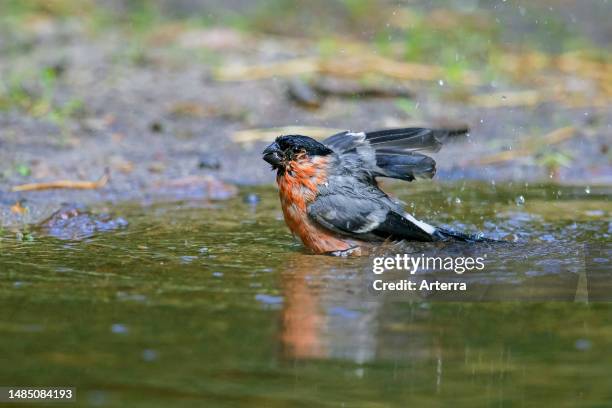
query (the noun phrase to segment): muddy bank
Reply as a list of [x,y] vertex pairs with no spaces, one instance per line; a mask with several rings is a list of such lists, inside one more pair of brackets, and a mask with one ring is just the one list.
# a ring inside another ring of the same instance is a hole
[[[197,29],[181,28],[179,32],[137,43],[125,41],[117,31],[93,35],[77,19],[64,22],[49,20],[29,25],[16,40],[29,44],[27,53],[13,53],[5,45],[0,70],[4,78],[4,101],[0,116],[0,225],[13,226],[41,222],[64,203],[93,203],[129,200],[188,199],[223,199],[236,193],[231,186],[272,183],[273,175],[259,154],[271,138],[255,137],[246,141],[236,137],[237,131],[283,126],[322,127],[332,129],[368,130],[418,125],[433,126],[470,126],[470,138],[448,145],[437,155],[438,179],[481,179],[493,181],[552,181],[584,185],[612,183],[609,143],[612,126],[612,114],[609,105],[569,107],[551,101],[532,106],[501,106],[485,108],[449,98],[448,81],[404,81],[400,87],[405,94],[380,95],[376,93],[349,95],[328,86],[323,102],[315,107],[298,103],[289,91],[297,76],[272,76],[257,80],[217,81],[224,67],[252,65],[317,55],[317,48],[309,42],[251,35],[224,28]],[[60,190],[11,193],[12,187],[26,183],[60,180],[97,180],[109,169],[110,181],[96,190]],[[572,134],[548,149],[530,144],[530,140],[564,128],[572,128]],[[511,91],[512,85],[489,83],[485,87],[496,92]],[[520,152],[508,158],[502,155],[513,150]]]

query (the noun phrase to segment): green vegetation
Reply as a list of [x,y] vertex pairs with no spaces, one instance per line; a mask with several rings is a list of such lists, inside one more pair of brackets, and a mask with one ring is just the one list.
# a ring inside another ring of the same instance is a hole
[[25,164],[21,163],[22,164],[18,164],[15,169],[18,174],[23,177],[26,177],[30,175],[31,174],[31,170],[29,166]]
[[567,167],[571,164],[573,157],[570,152],[560,149],[546,148],[536,154],[535,159],[537,164],[545,168],[547,172],[552,178],[556,178],[561,167]]
[[26,229],[19,231],[16,232],[16,240],[19,241],[28,242],[32,242],[35,240],[34,236],[31,232]]
[[[551,85],[540,75],[548,69],[558,69],[561,64],[553,56],[537,52],[561,53],[580,47],[582,56],[564,61],[565,75],[577,74],[606,92],[608,83],[601,73],[606,71],[597,62],[610,60],[610,52],[594,46],[582,36],[576,34],[571,24],[565,24],[560,13],[540,5],[511,5],[515,9],[503,11],[485,3],[466,11],[451,1],[435,2],[435,8],[419,6],[420,2],[399,3],[365,0],[274,0],[246,2],[240,10],[224,7],[221,2],[194,6],[192,13],[172,6],[171,2],[140,0],[120,0],[110,3],[92,0],[0,0],[0,57],[27,59],[37,44],[41,22],[44,30],[54,31],[51,22],[77,21],[75,33],[94,36],[111,33],[122,40],[111,51],[114,64],[142,67],[158,63],[168,66],[199,63],[208,67],[221,66],[224,62],[224,46],[208,47],[197,42],[209,33],[201,28],[220,27],[246,31],[263,36],[268,34],[307,40],[288,46],[286,58],[304,55],[326,58],[382,55],[381,61],[402,61],[432,65],[422,69],[436,74],[429,77],[402,77],[406,81],[429,81],[428,93],[448,101],[476,104],[471,99],[475,94],[489,92],[493,81],[502,88],[513,80],[523,88],[540,90],[535,102],[514,96],[516,103],[488,103],[487,107],[530,106],[552,99],[561,100],[564,96],[563,89],[549,97]],[[0,110],[17,110],[56,124],[64,137],[69,133],[67,122],[84,112],[84,102],[77,98],[67,99],[64,91],[69,88],[57,68],[36,66],[22,71],[7,65],[0,65]],[[415,104],[407,100],[397,100],[397,107],[408,116],[418,115]],[[529,30],[510,29],[505,24],[510,15],[524,15],[521,21]],[[565,159],[544,154],[543,166],[554,167],[553,162],[562,165]],[[195,46],[184,46],[184,34],[193,35]],[[403,70],[408,73],[414,65],[405,64]],[[569,87],[566,93],[568,100],[573,92]]]
[[213,16],[207,12],[211,10],[202,5],[201,12],[189,14],[174,10],[166,4],[144,0],[124,0],[119,7],[111,8],[103,3],[92,0],[6,0],[0,3],[0,26],[9,26],[10,21],[23,21],[34,16],[60,19],[78,17],[93,32],[110,28],[123,30],[129,35],[142,38],[169,22],[181,22],[187,25],[203,26],[222,25],[246,31],[279,34],[292,37],[309,37],[332,43],[338,38],[351,38],[370,43],[379,52],[401,56],[410,61],[434,63],[446,67],[450,77],[458,77],[466,67],[478,67],[485,63],[495,63],[497,53],[512,46],[512,42],[529,43],[533,49],[556,53],[593,47],[588,40],[574,32],[573,28],[546,7],[534,5],[519,6],[517,11],[529,17],[529,29],[513,37],[506,35],[503,22],[496,18],[497,14],[492,8],[469,12],[457,11],[456,4],[439,2],[438,9],[428,10],[420,9],[417,5],[409,7],[394,6],[387,3],[365,0],[273,0],[251,3],[239,12],[218,7]]
[[398,108],[407,116],[411,118],[418,118],[419,114],[418,106],[418,102],[416,102],[410,99],[404,98],[398,98],[395,103]]
[[37,71],[15,72],[9,74],[5,80],[0,79],[0,110],[18,109],[26,112],[33,117],[45,118],[60,127],[63,136],[66,136],[67,128],[66,120],[81,115],[85,106],[80,99],[71,99],[62,103],[57,100],[58,82],[60,71],[59,67],[46,67]]
[[[446,67],[453,76],[460,72],[466,66],[476,66],[488,61],[490,55],[500,51],[498,29],[488,25],[480,26],[465,20],[462,24],[450,24],[443,28],[437,27],[433,29],[431,18],[429,19],[419,16],[413,25],[404,31],[404,55],[406,59],[416,61],[425,61],[439,64]],[[451,19],[453,17],[449,16],[445,18]]]

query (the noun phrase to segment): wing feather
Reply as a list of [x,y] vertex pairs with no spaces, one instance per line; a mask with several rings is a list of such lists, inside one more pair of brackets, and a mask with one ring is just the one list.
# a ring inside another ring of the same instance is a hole
[[356,132],[346,131],[334,134],[322,142],[342,157],[350,160],[355,157],[362,162],[356,169],[361,168],[375,177],[388,177],[411,181],[421,178],[432,178],[436,171],[436,164],[433,159],[417,152],[422,151],[438,152],[442,145],[449,137],[467,134],[468,128],[444,129],[414,128],[389,129],[370,132]]
[[331,136],[324,140],[323,143],[338,153],[347,152],[360,146],[367,145],[376,150],[383,148],[388,148],[396,150],[411,151],[430,151],[435,152],[439,151],[442,145],[449,137],[463,135],[468,132],[468,128],[444,129],[433,129],[414,127],[416,128],[408,128],[390,129],[368,132],[360,132],[344,131]]
[[400,240],[404,239],[418,241],[433,241],[432,232],[436,230],[427,224],[416,220],[407,214],[401,215],[378,200],[367,197],[359,198],[342,194],[331,194],[317,197],[313,203],[308,206],[308,215],[312,220],[325,228],[340,234],[357,238],[363,237],[385,239]]

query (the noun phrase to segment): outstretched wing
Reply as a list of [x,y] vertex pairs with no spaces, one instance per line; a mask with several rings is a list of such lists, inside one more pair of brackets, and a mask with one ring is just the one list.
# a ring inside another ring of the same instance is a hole
[[439,151],[443,142],[452,136],[467,134],[468,128],[450,129],[404,128],[365,132],[357,132],[345,131],[329,137],[322,142],[341,156],[357,155],[363,157],[365,166],[369,166],[368,170],[375,176],[396,178],[409,181],[419,178],[431,178],[435,175],[436,167],[433,159],[416,151]]
[[384,201],[389,197],[378,199],[371,197],[358,197],[341,193],[319,195],[315,201],[308,206],[308,215],[312,220],[325,228],[342,235],[355,237],[400,240],[404,239],[416,241],[432,241],[435,228],[415,219],[408,214],[400,214]]
[[413,151],[430,151],[435,152],[439,151],[443,143],[450,137],[463,135],[468,132],[468,128],[444,129],[433,129],[414,127],[416,128],[406,128],[382,130],[369,132],[358,132],[346,131],[338,133],[327,138],[322,143],[338,153],[343,153],[364,145],[369,146],[376,150],[383,149],[389,149],[400,150],[404,152]]

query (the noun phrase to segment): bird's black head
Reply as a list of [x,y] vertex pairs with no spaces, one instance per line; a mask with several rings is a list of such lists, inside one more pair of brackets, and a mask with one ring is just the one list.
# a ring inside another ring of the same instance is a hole
[[286,164],[300,157],[309,156],[307,157],[318,156],[324,156],[333,153],[333,151],[321,143],[309,137],[300,135],[288,135],[277,137],[275,141],[266,148],[263,152],[263,159],[267,162],[271,164],[273,169],[284,169]]

